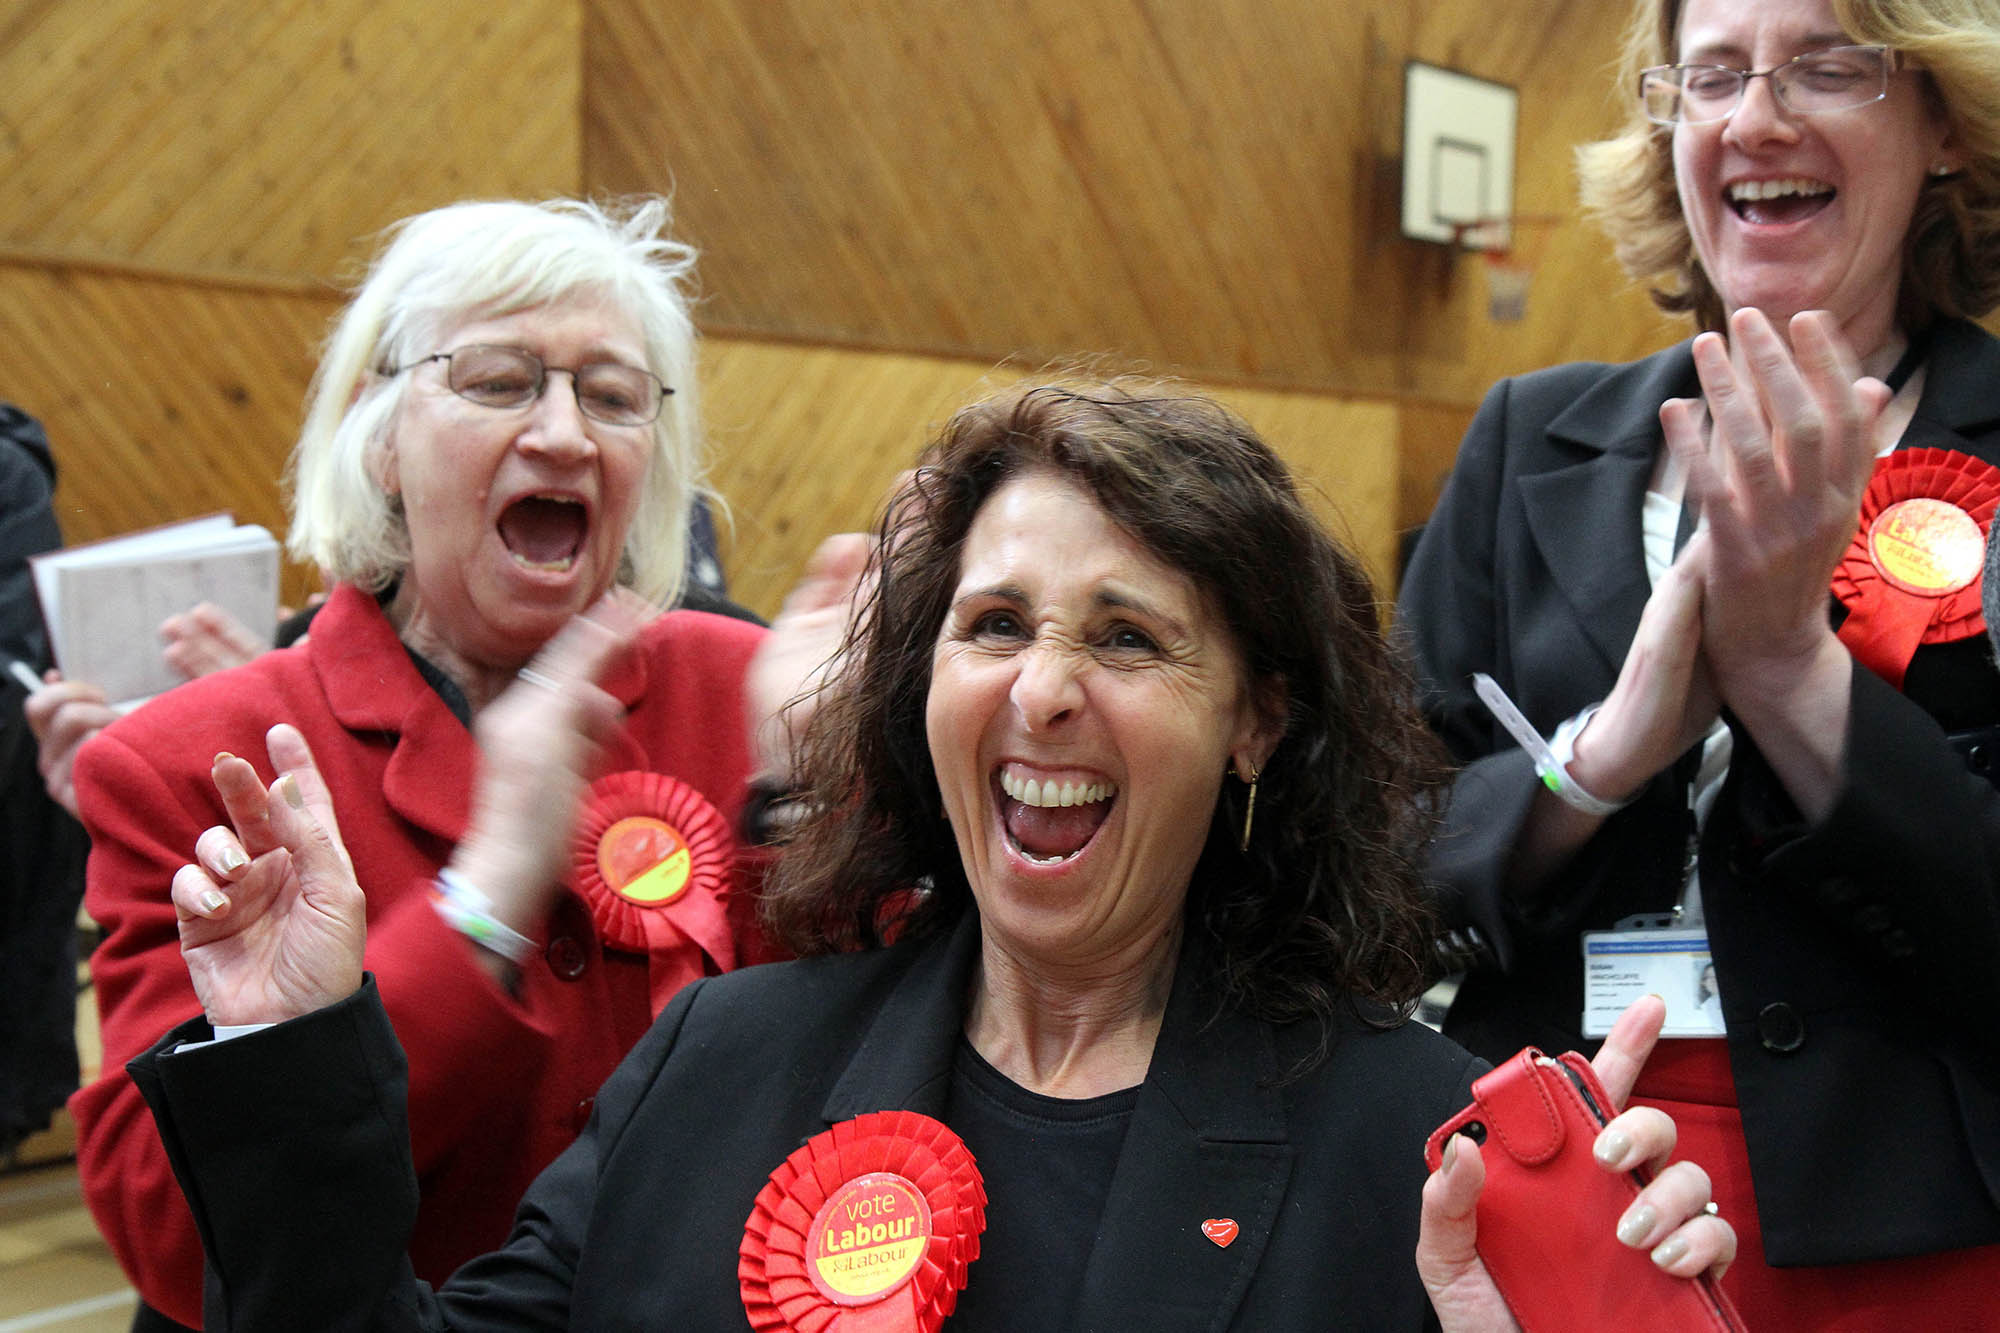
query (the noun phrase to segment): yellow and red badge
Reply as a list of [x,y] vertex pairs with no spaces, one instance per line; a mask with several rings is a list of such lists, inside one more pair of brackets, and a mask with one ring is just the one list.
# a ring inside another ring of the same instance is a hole
[[751,1328],[792,1333],[934,1333],[955,1307],[985,1224],[983,1181],[965,1144],[942,1122],[914,1112],[888,1111],[847,1120],[810,1139],[775,1170],[754,1203],[739,1251],[739,1285]]
[[1985,537],[2000,498],[2000,468],[1954,450],[1914,449],[1894,452],[1879,460],[1863,498],[1857,533],[1833,575],[1832,590],[1849,612],[1837,633],[1857,660],[1900,689],[1911,658],[1920,644],[1952,642],[1984,631],[1980,583]]
[[[732,961],[724,897],[735,845],[726,820],[703,795],[684,782],[658,773],[626,770],[597,780],[586,795],[573,846],[574,883],[588,904],[597,932],[607,948],[667,958],[683,953],[690,941],[711,955],[723,950],[717,961],[726,966]],[[689,978],[663,969],[661,983],[677,988]]]

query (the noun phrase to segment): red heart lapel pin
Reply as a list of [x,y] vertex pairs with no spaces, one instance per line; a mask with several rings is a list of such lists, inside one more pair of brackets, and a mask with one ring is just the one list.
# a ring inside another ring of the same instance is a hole
[[1202,1233],[1219,1248],[1227,1248],[1239,1234],[1240,1229],[1237,1222],[1230,1218],[1212,1218],[1204,1221],[1201,1225]]

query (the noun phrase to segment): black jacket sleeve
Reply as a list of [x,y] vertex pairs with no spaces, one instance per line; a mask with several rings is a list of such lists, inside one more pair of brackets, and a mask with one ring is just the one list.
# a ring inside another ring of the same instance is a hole
[[211,1035],[200,1019],[178,1028],[127,1067],[153,1112],[177,1178],[192,1208],[208,1261],[205,1327],[235,1333],[288,1329],[405,1331],[454,1329],[460,1333],[567,1327],[570,1287],[596,1192],[598,1166],[667,1055],[699,982],[686,988],[603,1089],[591,1127],[537,1179],[520,1207],[512,1236],[500,1250],[469,1262],[437,1293],[415,1279],[404,1249],[419,1204],[406,1115],[407,1072],[404,1058],[371,977],[354,996],[324,1010],[226,1042],[177,1052],[176,1047]]

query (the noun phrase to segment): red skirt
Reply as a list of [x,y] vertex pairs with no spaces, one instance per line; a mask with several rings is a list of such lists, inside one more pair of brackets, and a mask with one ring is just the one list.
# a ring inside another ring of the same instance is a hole
[[1679,1131],[1676,1155],[1696,1161],[1710,1173],[1716,1203],[1739,1237],[1739,1256],[1721,1281],[1752,1333],[1781,1330],[1850,1333],[1978,1333],[2000,1329],[2000,1244],[1903,1259],[1814,1267],[1773,1268],[1764,1261],[1747,1153],[1724,1041],[1662,1040],[1642,1073],[1632,1101],[1660,1107],[1674,1117]]

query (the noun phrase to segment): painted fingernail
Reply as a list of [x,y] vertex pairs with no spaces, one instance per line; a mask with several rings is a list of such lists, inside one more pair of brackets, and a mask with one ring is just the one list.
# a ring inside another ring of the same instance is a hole
[[1623,1130],[1612,1128],[1600,1133],[1594,1145],[1594,1154],[1597,1160],[1606,1167],[1616,1168],[1623,1163],[1631,1149],[1632,1145],[1629,1135]]
[[1642,1204],[1632,1208],[1618,1223],[1617,1234],[1620,1241],[1628,1246],[1636,1247],[1644,1242],[1656,1226],[1658,1215],[1651,1205]]
[[1651,1256],[1654,1263],[1662,1269],[1669,1269],[1687,1253],[1688,1243],[1684,1237],[1676,1234],[1653,1250]]
[[280,779],[279,786],[280,792],[286,803],[296,810],[305,810],[304,798],[296,780],[291,774],[286,774]]
[[224,894],[215,889],[211,888],[202,891],[197,900],[197,909],[203,916],[212,916],[228,902]]
[[232,846],[226,848],[218,857],[219,867],[225,875],[232,874],[239,869],[248,864],[248,857],[238,848]]

